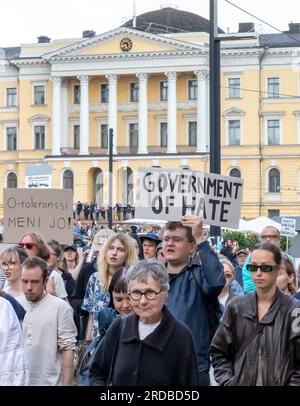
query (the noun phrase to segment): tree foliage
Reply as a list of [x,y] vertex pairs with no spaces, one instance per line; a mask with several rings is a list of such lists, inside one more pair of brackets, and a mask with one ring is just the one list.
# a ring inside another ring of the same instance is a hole
[[254,245],[259,242],[259,238],[257,234],[251,233],[245,233],[237,231],[227,231],[222,234],[223,239],[224,238],[225,238],[238,241],[240,249],[246,248],[250,248]]

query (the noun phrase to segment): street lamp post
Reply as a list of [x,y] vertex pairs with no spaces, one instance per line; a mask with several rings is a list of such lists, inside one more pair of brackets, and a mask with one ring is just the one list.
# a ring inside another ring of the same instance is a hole
[[109,200],[108,221],[108,228],[112,230],[113,222],[112,213],[112,209],[113,201],[112,203],[113,197],[113,138],[114,132],[112,128],[110,128],[109,131]]
[[[220,136],[220,40],[218,37],[217,14],[217,0],[210,0],[210,33],[209,37],[210,71],[210,173],[221,174],[221,159]],[[217,226],[210,226],[210,235],[217,237],[221,235],[221,228]]]

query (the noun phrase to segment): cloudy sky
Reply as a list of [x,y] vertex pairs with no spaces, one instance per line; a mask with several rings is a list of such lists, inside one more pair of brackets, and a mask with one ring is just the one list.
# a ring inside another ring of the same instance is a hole
[[[23,43],[29,43],[36,42],[39,35],[46,35],[53,39],[64,38],[80,38],[84,30],[91,29],[99,34],[119,26],[133,15],[133,0],[6,0],[2,0],[0,8],[0,47],[17,46]],[[285,0],[283,8],[282,0],[233,0],[229,1],[281,30],[287,30],[289,22],[300,22],[299,5],[299,0]],[[224,31],[236,32],[238,28],[238,22],[252,21],[257,23],[256,28],[263,33],[276,32],[269,27],[236,8],[224,0],[218,0],[218,24]],[[160,8],[161,5],[174,5],[183,10],[193,12],[207,18],[209,17],[209,0],[174,0],[168,3],[163,0],[135,0],[137,15]]]

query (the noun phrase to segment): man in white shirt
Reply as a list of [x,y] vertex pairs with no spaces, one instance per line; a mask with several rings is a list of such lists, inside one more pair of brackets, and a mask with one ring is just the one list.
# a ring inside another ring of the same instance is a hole
[[74,352],[76,344],[76,338],[77,332],[75,324],[73,320],[73,311],[69,304],[61,299],[46,293],[47,273],[48,269],[47,264],[44,260],[38,257],[31,257],[24,262],[22,268],[22,285],[25,296],[21,297],[19,301],[26,310],[26,314],[23,323],[24,338],[25,350],[28,362],[29,376],[29,385],[42,386],[72,385],[74,366]]

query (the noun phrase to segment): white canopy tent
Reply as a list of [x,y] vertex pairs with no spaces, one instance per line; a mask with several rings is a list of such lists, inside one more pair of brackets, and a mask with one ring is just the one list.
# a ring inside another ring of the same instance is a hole
[[269,218],[262,216],[255,219],[251,220],[246,223],[248,223],[249,231],[259,234],[265,227],[270,226],[274,227],[278,230],[280,231],[281,229],[281,224],[274,221]]
[[137,218],[134,218],[127,220],[122,223],[129,224],[138,224],[153,225],[157,225],[162,226],[168,222],[166,220],[152,219]]

